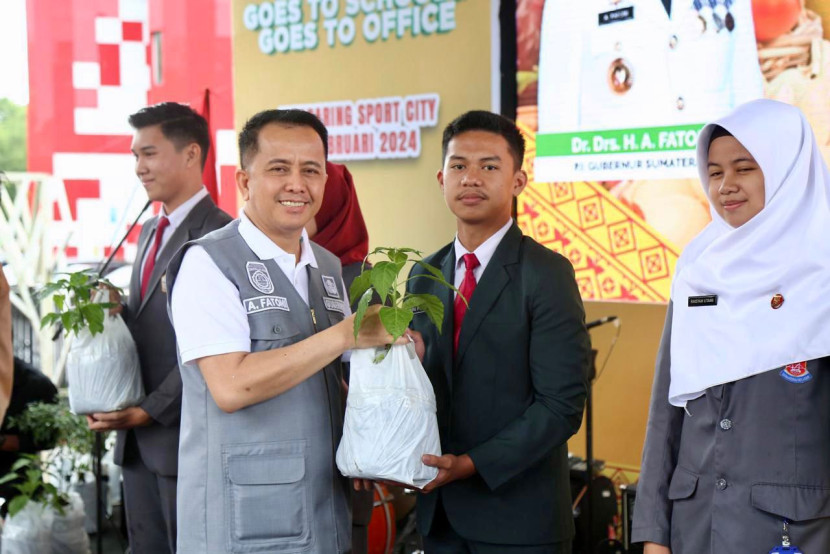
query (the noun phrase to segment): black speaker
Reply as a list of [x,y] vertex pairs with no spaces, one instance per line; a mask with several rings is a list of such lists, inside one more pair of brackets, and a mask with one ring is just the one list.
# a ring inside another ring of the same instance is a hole
[[613,482],[605,476],[595,476],[593,482],[593,504],[592,525],[587,520],[585,514],[585,505],[587,505],[585,471],[572,470],[570,474],[571,488],[574,511],[576,533],[573,544],[573,554],[624,554],[624,549],[621,543],[611,538],[609,530],[613,532],[615,519],[618,514],[617,501]]

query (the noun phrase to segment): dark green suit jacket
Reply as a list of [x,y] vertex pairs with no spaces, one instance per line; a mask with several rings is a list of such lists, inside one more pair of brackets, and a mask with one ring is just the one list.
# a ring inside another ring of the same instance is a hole
[[[586,392],[586,372],[590,349],[581,300],[570,261],[524,236],[514,224],[499,244],[471,298],[460,335],[456,360],[452,357],[453,293],[428,278],[413,278],[407,287],[411,292],[436,294],[444,304],[444,321],[440,335],[424,313],[415,313],[412,326],[423,334],[426,346],[424,365],[435,390],[442,449],[444,453],[470,454],[478,474],[419,497],[417,509],[419,531],[429,535],[439,495],[453,529],[467,540],[499,544],[542,544],[568,540],[574,535],[566,441],[580,428]],[[454,282],[455,254],[452,242],[424,260],[441,270],[447,282]],[[423,269],[416,265],[409,277],[425,274]]]

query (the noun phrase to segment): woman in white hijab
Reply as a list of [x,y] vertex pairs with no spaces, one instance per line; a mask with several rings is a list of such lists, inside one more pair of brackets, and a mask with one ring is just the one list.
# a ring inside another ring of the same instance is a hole
[[655,376],[641,476],[637,489],[632,540],[646,543],[645,554],[762,554],[770,552],[830,553],[830,249],[830,176],[808,123],[797,108],[770,100],[756,100],[740,107],[726,117],[704,127],[698,138],[697,156],[701,181],[711,203],[712,222],[687,246],[678,263]]

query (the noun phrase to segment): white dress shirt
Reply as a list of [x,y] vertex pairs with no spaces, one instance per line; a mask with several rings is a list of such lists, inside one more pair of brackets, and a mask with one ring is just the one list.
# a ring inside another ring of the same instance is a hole
[[454,241],[454,246],[456,261],[454,284],[457,290],[461,285],[466,271],[466,266],[463,259],[464,254],[472,253],[476,255],[480,265],[474,269],[474,274],[477,284],[480,280],[481,276],[486,268],[500,242],[513,224],[513,220],[511,217],[506,224],[492,235],[480,245],[471,253],[460,243],[457,234]]
[[[168,218],[169,224],[162,235],[162,239],[156,254],[156,259],[163,250],[176,230],[183,222],[192,210],[202,199],[208,195],[207,189],[203,185],[200,190],[179,206],[170,214],[166,214],[163,204],[159,216]],[[155,237],[151,236],[140,267],[141,272],[140,275],[143,275],[145,265]]]

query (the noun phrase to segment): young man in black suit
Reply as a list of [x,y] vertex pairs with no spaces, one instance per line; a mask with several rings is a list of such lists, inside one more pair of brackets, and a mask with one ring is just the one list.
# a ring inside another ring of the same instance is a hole
[[[512,121],[489,112],[473,111],[462,115],[448,125],[443,134],[443,168],[436,174],[444,199],[458,221],[455,240],[426,259],[466,296],[469,306],[429,278],[415,278],[408,283],[411,292],[437,294],[445,304],[443,331],[440,335],[423,314],[415,313],[412,328],[422,333],[425,345],[424,365],[435,390],[443,456],[424,456],[423,462],[440,469],[437,478],[425,487],[417,505],[418,524],[427,553],[570,553],[573,530],[566,441],[578,430],[583,414],[589,346],[582,303],[572,267],[568,260],[523,235],[511,218],[513,201],[527,185],[527,176],[521,168],[525,141]],[[424,270],[417,265],[410,276],[424,275]]]
[[88,415],[90,429],[118,431],[114,455],[116,463],[123,466],[125,504],[131,552],[135,554],[175,552],[176,538],[176,495],[182,387],[177,358],[175,334],[167,313],[167,290],[164,277],[169,260],[183,244],[225,226],[232,218],[215,205],[202,183],[202,173],[210,144],[208,125],[204,118],[187,106],[170,101],[145,108],[130,116],[129,123],[135,130],[131,149],[136,161],[135,170],[150,199],[162,203],[161,213],[145,222],[140,233],[127,302],[122,312],[137,345],[146,397],[140,405],[115,412]]

